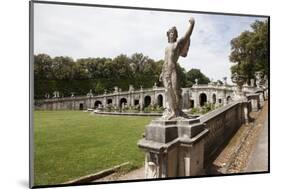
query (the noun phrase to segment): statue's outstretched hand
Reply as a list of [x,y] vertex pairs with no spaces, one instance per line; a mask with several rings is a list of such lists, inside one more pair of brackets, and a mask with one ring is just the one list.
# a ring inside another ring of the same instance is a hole
[[195,22],[194,18],[192,16],[189,20],[189,23],[193,25]]

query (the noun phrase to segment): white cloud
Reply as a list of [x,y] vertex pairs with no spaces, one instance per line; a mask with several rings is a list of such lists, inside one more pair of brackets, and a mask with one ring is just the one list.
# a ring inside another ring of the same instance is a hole
[[188,70],[192,68],[198,68],[209,77],[215,79],[220,79],[225,76],[230,77],[230,64],[228,58],[230,51],[230,40],[238,35],[243,31],[250,28],[250,24],[257,18],[249,17],[215,15],[188,13],[183,13],[135,10],[99,8],[95,7],[86,7],[59,5],[36,4],[34,17],[35,23],[34,31],[35,43],[35,54],[42,53],[46,53],[52,56],[69,56],[74,58],[95,57],[114,57],[122,53],[130,55],[136,52],[140,52],[156,60],[164,58],[164,50],[167,43],[166,31],[172,26],[176,26],[180,37],[185,33],[188,27],[188,20],[192,15],[196,21],[195,27],[191,39],[191,45],[188,57],[179,59],[180,64]]

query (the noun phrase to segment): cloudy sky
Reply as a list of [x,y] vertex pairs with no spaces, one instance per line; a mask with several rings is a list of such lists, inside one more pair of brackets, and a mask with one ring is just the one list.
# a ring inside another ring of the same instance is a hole
[[79,58],[94,57],[114,57],[121,54],[125,54],[129,56],[136,52],[143,54],[157,60],[164,58],[164,50],[168,43],[166,35],[167,30],[172,26],[176,26],[180,37],[185,33],[189,26],[188,18],[195,17],[195,25],[191,39],[191,44],[187,58],[179,58],[179,62],[187,71],[193,68],[199,69],[210,78],[216,80],[227,76],[230,83],[230,63],[228,57],[230,53],[230,40],[246,30],[250,30],[250,24],[257,20],[264,20],[264,18],[255,17],[235,16],[217,15],[190,13],[181,13],[143,10],[111,9],[107,8],[76,6],[41,4],[35,4],[34,15],[34,48],[35,54],[41,53],[45,53],[51,56],[69,56],[75,59]]

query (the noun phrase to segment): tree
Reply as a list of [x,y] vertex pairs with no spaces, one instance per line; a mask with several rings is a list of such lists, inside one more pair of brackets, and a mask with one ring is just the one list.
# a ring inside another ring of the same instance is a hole
[[242,32],[239,36],[231,40],[230,45],[231,43],[231,53],[229,57],[231,62],[236,63],[231,69],[232,75],[236,74],[241,76],[241,77],[245,78],[245,82],[250,83],[250,79],[255,78],[255,73],[258,71],[262,73],[263,75],[268,76],[268,20],[264,21],[256,21],[251,25],[252,31],[246,31]]
[[102,83],[99,81],[98,81],[95,87],[95,94],[102,94],[104,92],[105,88],[104,88]]
[[148,61],[149,58],[146,56],[145,56],[141,53],[134,53],[130,58],[130,66],[133,72],[135,73],[143,71],[144,67],[144,66]]
[[198,79],[198,84],[208,84],[210,81],[210,79],[201,72],[200,69],[194,69],[194,68],[190,70],[186,73],[186,86],[188,87],[192,87],[193,84],[195,84],[195,79]]
[[[35,74],[34,85],[35,99],[44,98],[46,93],[52,94],[54,91],[58,91],[66,96],[70,96],[73,91],[76,95],[86,95],[90,89],[93,89],[95,95],[103,93],[105,89],[111,93],[116,85],[124,91],[128,90],[130,84],[134,85],[136,90],[142,86],[145,88],[151,88],[156,82],[158,86],[160,85],[159,76],[162,70],[163,60],[156,61],[140,53],[136,53],[129,57],[126,55],[122,54],[112,59],[103,57],[89,58],[82,58],[75,61],[70,57],[65,57],[61,56],[52,58],[48,55],[42,54],[35,55],[34,74]],[[184,69],[178,65],[179,73],[179,77],[181,81],[181,86],[185,87],[186,83],[186,73]]]
[[52,68],[53,78],[57,79],[61,79],[68,80],[72,79],[74,75],[74,60],[72,58],[68,57],[65,57],[61,56],[59,57],[55,57],[52,61]]
[[49,79],[53,76],[51,76],[52,68],[52,59],[49,55],[45,54],[39,54],[35,56],[34,57],[34,78],[37,79]]
[[179,82],[181,87],[188,87],[188,84],[187,73],[184,68],[179,65],[181,64],[177,64],[177,67],[178,79],[180,82]]

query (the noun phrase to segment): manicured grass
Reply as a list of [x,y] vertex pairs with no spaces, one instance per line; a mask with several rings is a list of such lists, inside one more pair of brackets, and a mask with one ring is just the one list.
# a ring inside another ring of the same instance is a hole
[[139,117],[90,115],[89,113],[78,111],[34,111],[34,117],[35,175],[35,185],[59,184],[85,175],[94,173],[128,161],[131,163],[131,169],[141,167],[144,161],[144,154],[137,146],[137,142],[142,136],[145,127],[150,121],[152,117]]

